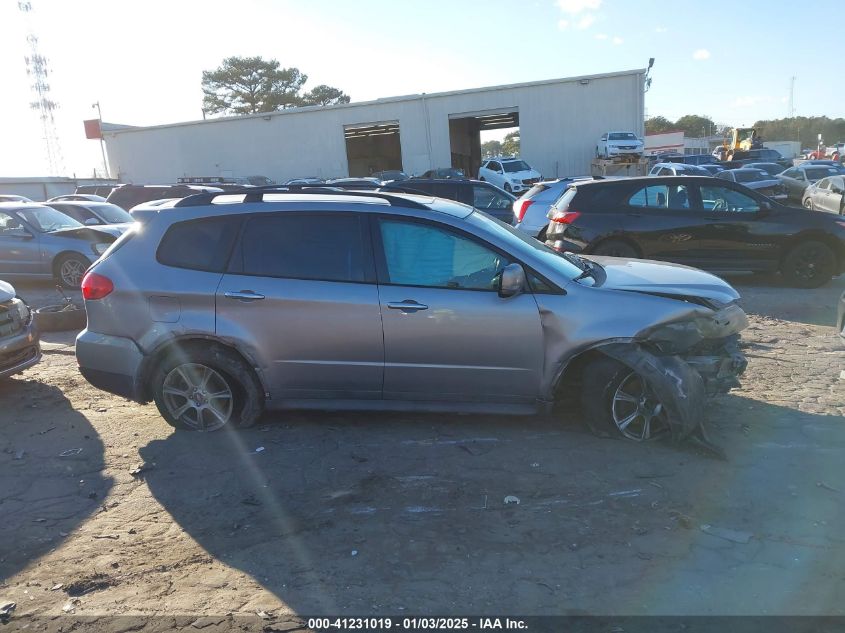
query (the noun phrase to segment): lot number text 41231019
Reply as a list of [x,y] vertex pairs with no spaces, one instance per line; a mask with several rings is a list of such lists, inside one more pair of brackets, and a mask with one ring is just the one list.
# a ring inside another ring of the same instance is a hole
[[415,630],[439,631],[454,630],[524,630],[528,628],[526,622],[520,619],[487,617],[474,618],[422,617],[406,617],[399,619],[385,617],[377,618],[350,618],[309,618],[307,622],[308,628],[314,631],[349,630],[359,630],[363,631],[386,630],[410,631]]

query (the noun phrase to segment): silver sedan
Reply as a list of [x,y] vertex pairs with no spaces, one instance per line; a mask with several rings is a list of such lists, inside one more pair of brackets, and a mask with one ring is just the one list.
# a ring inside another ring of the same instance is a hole
[[845,215],[845,176],[831,176],[823,179],[813,184],[809,185],[805,191],[802,203],[805,208],[835,213],[841,215]]

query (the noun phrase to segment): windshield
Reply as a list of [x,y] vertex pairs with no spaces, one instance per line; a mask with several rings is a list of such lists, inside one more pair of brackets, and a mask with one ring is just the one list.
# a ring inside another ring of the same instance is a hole
[[22,209],[18,211],[23,218],[39,232],[44,233],[62,229],[83,227],[84,225],[74,219],[55,209],[47,207],[32,208]]
[[736,182],[742,183],[747,182],[752,182],[770,179],[767,173],[760,170],[740,170],[735,172],[734,171]]
[[631,140],[636,141],[638,139],[635,134],[628,132],[623,133],[609,133],[609,140]]
[[475,212],[469,218],[484,224],[484,227],[499,235],[505,242],[512,246],[512,254],[519,256],[520,254],[541,259],[545,264],[571,279],[579,275],[587,268],[587,264],[581,264],[581,260],[576,255],[559,253],[533,237],[482,212]]
[[528,171],[532,169],[525,161],[519,160],[515,161],[507,161],[502,163],[505,172],[512,173],[522,171]]
[[818,180],[826,177],[831,175],[835,175],[839,172],[835,168],[829,167],[815,167],[804,170],[808,179],[813,180]]
[[113,224],[133,222],[131,215],[123,209],[113,204],[107,203],[92,205],[88,207],[100,216],[108,223]]

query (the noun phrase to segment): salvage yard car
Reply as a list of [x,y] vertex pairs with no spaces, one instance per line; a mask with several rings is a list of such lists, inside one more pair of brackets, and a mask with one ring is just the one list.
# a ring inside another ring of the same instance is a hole
[[110,226],[87,227],[60,211],[40,203],[0,203],[0,275],[7,277],[30,278],[53,278],[65,288],[79,288],[83,274],[90,264],[101,255],[122,231]]
[[126,233],[87,273],[82,285],[89,325],[77,336],[76,355],[81,373],[94,386],[143,403],[153,399],[165,420],[176,428],[204,431],[253,425],[264,409],[347,409],[486,412],[524,414],[547,411],[564,396],[577,395],[594,431],[645,441],[668,429],[675,438],[699,431],[705,396],[735,387],[747,364],[737,345],[746,320],[733,287],[711,274],[681,266],[623,259],[562,256],[534,239],[465,205],[425,196],[371,192],[280,191],[254,193],[244,202],[211,194],[194,196],[138,214],[140,228]]
[[819,165],[805,163],[800,165],[786,170],[777,176],[787,188],[787,192],[789,199],[802,202],[804,198],[804,193],[808,185],[812,184],[826,177],[838,175],[840,172],[835,166]]
[[765,171],[761,169],[744,168],[725,170],[717,174],[716,177],[721,179],[739,183],[746,187],[775,200],[787,200],[787,190],[777,177],[771,176]]
[[790,285],[808,288],[820,287],[845,269],[845,222],[829,214],[784,206],[736,183],[711,177],[681,176],[677,177],[646,177],[573,183],[549,213],[546,244],[561,251],[670,261],[720,272],[780,272]]
[[415,178],[393,183],[388,183],[378,190],[388,192],[401,192],[415,194],[422,193],[449,200],[453,200],[466,204],[508,223],[512,222],[512,206],[515,200],[514,196],[486,182],[466,179],[461,180],[453,179],[430,179]]
[[845,214],[845,176],[832,176],[823,179],[815,183],[808,186],[804,193],[803,206],[808,209],[831,212],[841,216]]
[[41,357],[38,333],[36,328],[34,316],[28,305],[21,299],[17,297],[14,288],[8,283],[0,280],[0,379],[8,377],[21,371],[37,363]]
[[497,157],[482,162],[478,172],[478,180],[486,181],[507,192],[516,194],[527,190],[542,179],[541,174],[522,159]]
[[644,153],[644,142],[632,132],[628,131],[612,131],[602,135],[596,147],[596,157],[607,159],[617,156],[630,156],[638,159]]

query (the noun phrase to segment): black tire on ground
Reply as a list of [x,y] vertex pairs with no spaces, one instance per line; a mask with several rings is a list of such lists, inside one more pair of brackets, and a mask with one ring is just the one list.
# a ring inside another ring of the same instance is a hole
[[80,330],[86,327],[86,312],[83,306],[73,305],[62,304],[41,307],[35,310],[35,318],[38,329],[43,332]]
[[238,356],[222,347],[213,344],[203,348],[187,348],[167,355],[155,369],[151,378],[154,400],[163,418],[176,429],[198,431],[213,431],[225,427],[242,429],[253,426],[263,411],[264,403],[263,393],[259,381],[251,370]]
[[536,239],[541,242],[545,243],[547,236],[547,227],[544,227],[538,234]]
[[790,285],[801,288],[819,288],[830,280],[835,272],[836,262],[836,257],[831,248],[822,242],[816,241],[805,241],[794,246],[787,254],[782,263],[781,273]]
[[507,193],[512,193],[512,191],[511,186],[507,183],[505,183],[504,186],[504,191],[509,192]]
[[82,278],[87,268],[91,265],[91,261],[82,255],[77,253],[72,253],[61,256],[54,264],[55,280],[63,287],[67,289],[79,289]]
[[634,258],[638,258],[639,254],[634,247],[624,241],[616,240],[608,240],[601,243],[590,251],[591,254],[609,256]]
[[[598,437],[624,438],[636,441],[645,441],[655,438],[669,429],[668,422],[664,408],[654,409],[660,404],[644,381],[631,368],[620,362],[610,358],[598,358],[585,367],[583,374],[583,384],[581,396],[581,406],[589,429]],[[645,403],[629,402],[617,398],[619,393],[637,396],[645,396]],[[657,409],[657,416],[649,418],[648,423],[642,412],[654,413]],[[634,417],[623,430],[615,419],[623,423],[630,417]],[[642,391],[638,395],[638,384]],[[642,436],[647,426],[649,430]]]
[[811,198],[805,198],[803,201],[803,207],[807,209],[811,210],[815,209]]

